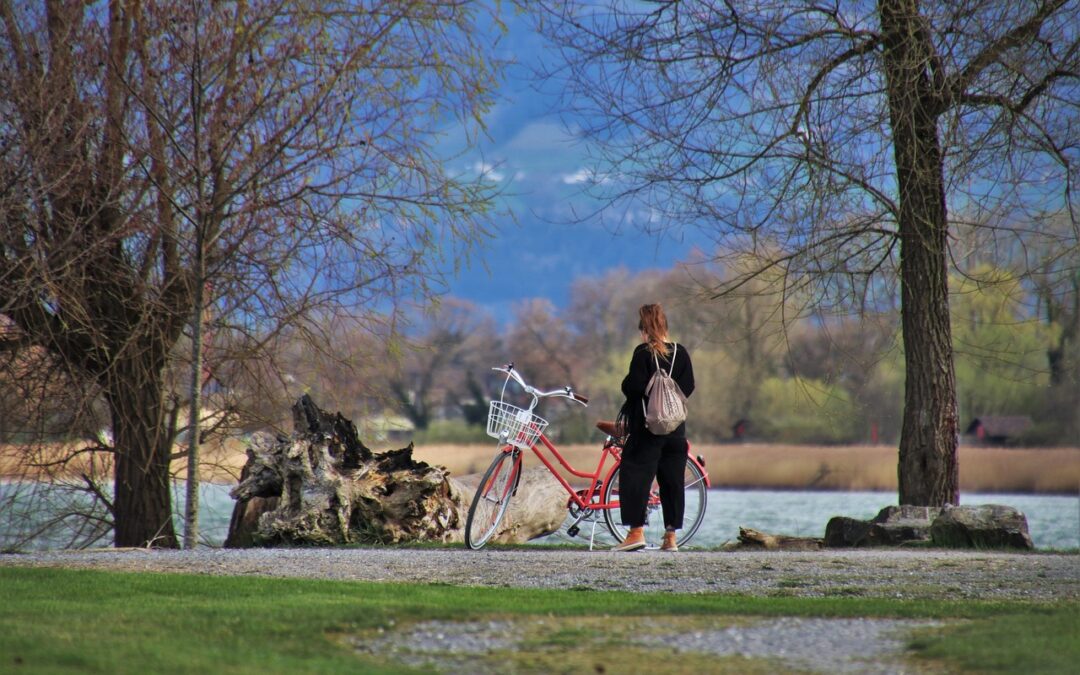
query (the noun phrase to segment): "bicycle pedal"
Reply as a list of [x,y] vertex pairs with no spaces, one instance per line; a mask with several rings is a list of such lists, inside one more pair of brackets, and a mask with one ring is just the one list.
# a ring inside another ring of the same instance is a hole
[[568,536],[572,537],[576,537],[580,533],[580,529],[577,525],[573,525],[567,529]]

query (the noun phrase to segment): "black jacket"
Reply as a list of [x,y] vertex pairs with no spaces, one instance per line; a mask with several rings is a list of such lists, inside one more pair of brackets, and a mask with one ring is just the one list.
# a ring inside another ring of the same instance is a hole
[[[647,345],[643,343],[635,347],[628,373],[621,384],[622,392],[627,397],[619,416],[631,434],[645,431],[643,402],[645,401],[645,390],[656,369],[656,362]],[[689,352],[680,343],[675,353],[672,377],[680,387],[684,395],[690,397],[695,387],[693,369]],[[659,365],[666,370],[672,367],[669,357],[659,357]],[[685,422],[668,435],[685,437]],[[674,343],[666,343],[670,353]]]

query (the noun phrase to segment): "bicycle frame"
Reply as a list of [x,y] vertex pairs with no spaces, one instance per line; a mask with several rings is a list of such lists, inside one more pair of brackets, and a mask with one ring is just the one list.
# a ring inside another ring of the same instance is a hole
[[[568,473],[578,478],[589,479],[588,487],[584,490],[576,490],[536,444],[532,445],[530,449],[566,490],[572,502],[582,509],[595,510],[619,507],[618,502],[607,504],[593,501],[594,497],[603,494],[603,489],[611,478],[612,471],[618,464],[621,457],[621,447],[612,442],[605,443],[595,471],[592,474],[573,467],[544,434],[540,434],[539,441],[564,469]],[[600,481],[609,457],[614,459],[605,477]]]
[[[592,500],[598,495],[604,494],[605,488],[610,481],[615,468],[620,465],[622,446],[611,439],[605,442],[595,472],[589,473],[572,466],[544,434],[540,434],[539,441],[557,461],[565,471],[573,476],[589,480],[589,486],[583,490],[576,490],[569,482],[563,474],[535,443],[530,446],[531,450],[568,493],[570,501],[582,509],[596,511],[619,508],[620,504],[617,500],[609,503]],[[687,442],[687,461],[691,461],[700,469],[705,481],[706,489],[712,486],[703,463],[691,453],[689,440]],[[603,480],[600,480],[609,457],[614,459]],[[503,452],[511,452],[514,448],[508,445],[503,448]]]
[[[470,549],[479,549],[494,535],[512,496],[516,493],[525,449],[530,449],[569,495],[566,507],[574,523],[566,529],[570,536],[577,536],[580,522],[587,520],[593,522],[593,535],[601,513],[608,529],[618,541],[625,536],[615,519],[615,510],[621,508],[617,475],[621,465],[623,444],[613,436],[607,437],[594,470],[590,472],[573,466],[544,433],[548,421],[532,413],[541,398],[562,397],[587,406],[588,399],[567,387],[546,391],[528,385],[511,364],[494,369],[507,375],[500,398],[490,402],[487,434],[500,440],[496,457],[484,475],[470,506],[465,528],[465,542]],[[685,489],[697,494],[695,514],[682,541],[689,541],[702,522],[710,481],[702,459],[693,455],[687,442],[687,480]],[[506,400],[506,386],[512,378],[533,399],[526,409]],[[655,487],[650,493],[648,505],[651,512],[662,506]],[[570,482],[576,478],[588,481],[585,489],[576,489]],[[594,542],[590,536],[590,551]]]

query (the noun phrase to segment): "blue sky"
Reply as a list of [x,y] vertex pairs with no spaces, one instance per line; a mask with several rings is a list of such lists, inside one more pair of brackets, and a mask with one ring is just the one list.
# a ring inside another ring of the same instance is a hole
[[554,53],[523,19],[509,16],[509,33],[500,41],[501,57],[514,59],[518,63],[507,72],[500,100],[486,120],[489,130],[477,149],[453,160],[451,170],[485,171],[505,190],[500,205],[513,211],[516,221],[503,219],[496,237],[476,252],[474,262],[449,282],[449,294],[478,303],[499,318],[506,319],[513,304],[528,298],[547,298],[557,305],[565,304],[572,281],[579,276],[597,276],[614,267],[624,266],[632,270],[667,268],[689,257],[694,248],[710,247],[700,233],[671,231],[662,236],[644,234],[639,226],[654,216],[645,208],[631,208],[623,213],[589,217],[601,205],[583,193],[589,179],[588,147],[575,136],[570,121],[562,118],[557,83],[539,83],[530,76],[533,68]]

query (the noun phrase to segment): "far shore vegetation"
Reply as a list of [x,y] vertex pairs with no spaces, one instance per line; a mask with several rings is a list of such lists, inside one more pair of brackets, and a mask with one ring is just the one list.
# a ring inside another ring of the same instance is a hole
[[[894,492],[897,488],[897,447],[884,445],[810,445],[741,443],[692,445],[692,452],[704,458],[714,487],[733,489],[783,489]],[[962,492],[1057,494],[1076,494],[1080,483],[1080,448],[1011,448],[960,446],[960,483]],[[455,477],[481,472],[491,460],[493,446],[489,443],[432,443],[415,445],[414,456],[433,465],[445,466]],[[235,483],[246,459],[244,442],[236,438],[223,443],[208,445],[201,466],[202,480],[219,483]],[[0,444],[0,479],[39,478],[43,474],[22,462],[21,450]],[[565,457],[576,467],[594,469],[600,442],[559,446]],[[105,461],[86,452],[62,468],[74,477],[93,461]],[[377,452],[405,446],[408,442],[372,444]],[[174,463],[173,472],[180,479],[187,471],[182,457]],[[56,447],[55,457],[70,454],[70,446]],[[42,450],[40,460],[47,465],[50,450]],[[540,463],[530,454],[525,461]]]

